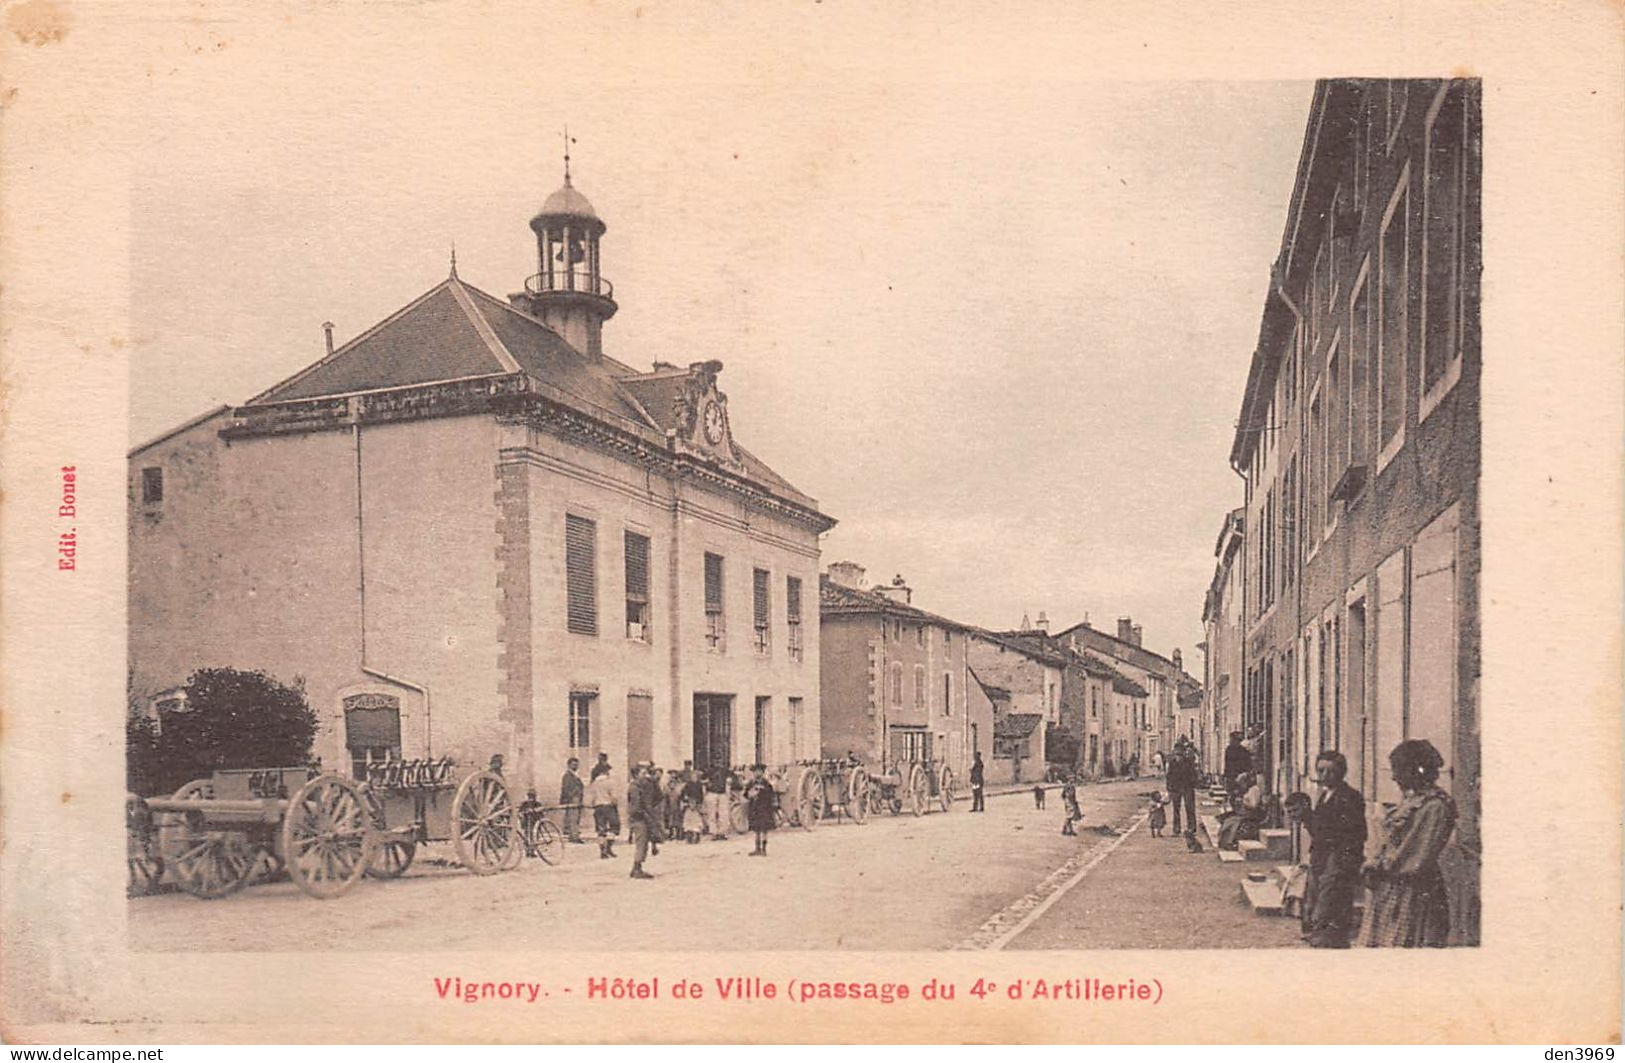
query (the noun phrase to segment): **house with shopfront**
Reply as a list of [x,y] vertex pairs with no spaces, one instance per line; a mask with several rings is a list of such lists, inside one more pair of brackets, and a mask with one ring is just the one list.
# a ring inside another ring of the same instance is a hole
[[967,650],[976,629],[914,606],[913,591],[899,574],[890,583],[870,587],[864,567],[851,562],[836,562],[820,580],[821,672],[821,748],[823,756],[834,758],[856,753],[867,765],[891,767],[899,762],[931,761],[948,766],[962,785],[967,785],[974,753],[992,754],[995,729],[995,709],[976,686],[967,666]]
[[1480,841],[1479,582],[1481,167],[1481,84],[1466,79],[1335,79],[1317,83],[1285,225],[1242,397],[1229,463],[1244,479],[1240,663],[1231,655],[1218,667],[1240,668],[1243,721],[1263,736],[1260,760],[1269,788],[1279,795],[1307,785],[1319,750],[1339,749],[1350,761],[1349,783],[1364,793],[1375,839],[1385,804],[1400,798],[1389,772],[1388,754],[1404,739],[1425,738],[1444,756],[1440,784],[1454,798],[1459,820],[1442,860],[1452,917],[1452,942],[1478,942]]
[[320,723],[315,750],[330,767],[382,757],[452,756],[473,768],[502,753],[510,779],[552,785],[568,757],[706,765],[792,761],[820,750],[819,536],[834,524],[815,502],[754,456],[735,435],[719,360],[637,369],[611,354],[603,332],[619,302],[601,267],[607,227],[566,171],[565,181],[529,222],[538,270],[504,300],[449,274],[385,319],[336,346],[329,325],[324,355],[286,380],[138,447],[128,455],[129,664],[136,692],[169,692],[198,667],[231,666],[303,681]]

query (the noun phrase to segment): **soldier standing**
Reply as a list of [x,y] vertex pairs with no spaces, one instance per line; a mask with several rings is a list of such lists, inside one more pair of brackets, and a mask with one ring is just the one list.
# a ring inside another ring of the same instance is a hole
[[563,820],[564,834],[569,842],[582,844],[583,840],[580,834],[580,824],[582,816],[585,790],[584,785],[578,774],[579,768],[579,758],[572,757],[567,760],[566,770],[561,778],[559,802],[563,809]]

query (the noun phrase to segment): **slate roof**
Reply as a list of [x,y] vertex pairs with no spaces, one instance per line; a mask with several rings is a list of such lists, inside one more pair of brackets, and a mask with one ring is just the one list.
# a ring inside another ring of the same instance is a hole
[[[662,436],[675,425],[671,402],[687,373],[642,374],[610,358],[588,359],[545,324],[507,303],[452,276],[317,362],[250,400],[247,407],[489,376],[523,374],[545,384],[566,403],[595,418],[615,423],[627,422]],[[744,476],[774,494],[814,510],[817,503],[735,442]]]
[[923,624],[934,625],[969,634],[984,635],[980,629],[941,617],[905,603],[895,601],[876,591],[856,589],[834,582],[826,575],[820,575],[820,612],[825,615],[838,614],[866,615],[875,614],[910,620]]

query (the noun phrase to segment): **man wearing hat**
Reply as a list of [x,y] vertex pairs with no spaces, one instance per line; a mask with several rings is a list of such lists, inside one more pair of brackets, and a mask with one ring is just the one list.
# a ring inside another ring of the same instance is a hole
[[649,790],[649,762],[643,761],[634,766],[627,796],[627,805],[630,836],[634,859],[629,878],[638,879],[651,879],[655,877],[643,870],[643,863],[648,854],[652,816],[654,807]]

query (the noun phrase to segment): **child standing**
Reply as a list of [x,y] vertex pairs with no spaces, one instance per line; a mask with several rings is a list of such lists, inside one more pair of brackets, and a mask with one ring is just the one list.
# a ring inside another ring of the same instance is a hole
[[1067,776],[1064,783],[1061,794],[1065,811],[1065,818],[1061,834],[1068,836],[1075,836],[1074,823],[1081,821],[1083,817],[1078,803],[1075,782],[1073,776]]
[[1045,807],[1045,790],[1042,783],[1036,783],[1033,788],[1033,795],[1035,802],[1035,808],[1042,811]]
[[1166,813],[1163,796],[1160,792],[1153,795],[1151,808],[1149,814],[1149,821],[1150,833],[1153,838],[1159,837],[1166,826]]
[[751,856],[767,856],[767,835],[775,826],[777,806],[777,794],[772,785],[765,777],[765,768],[761,763],[752,766],[752,775],[745,788],[748,824],[755,835],[756,843]]

